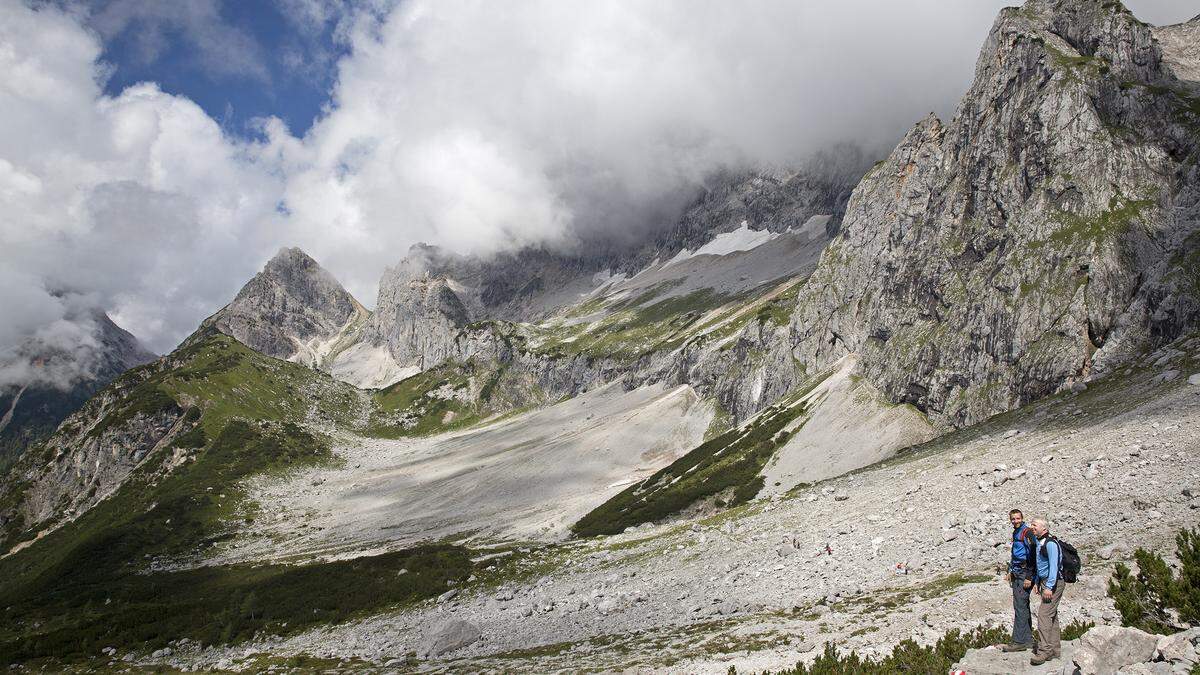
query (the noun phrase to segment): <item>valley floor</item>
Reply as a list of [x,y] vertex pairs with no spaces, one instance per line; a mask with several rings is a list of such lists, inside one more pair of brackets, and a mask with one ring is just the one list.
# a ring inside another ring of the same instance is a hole
[[464,430],[418,439],[347,438],[336,450],[341,466],[282,477],[266,476],[254,482],[250,497],[260,511],[254,525],[245,527],[231,546],[208,562],[258,561],[303,556],[336,556],[344,552],[361,555],[365,549],[397,549],[424,541],[454,539],[473,546],[478,542],[563,540],[570,526],[601,502],[699,445],[714,415],[712,404],[701,401],[690,387],[648,386],[626,392],[618,385],[609,385],[551,406]]
[[[931,643],[947,629],[1011,621],[1010,592],[998,572],[1007,555],[1009,508],[1049,517],[1052,531],[1077,545],[1084,555],[1085,576],[1067,591],[1062,614],[1064,624],[1078,618],[1109,624],[1119,620],[1104,592],[1113,562],[1129,559],[1137,546],[1172,552],[1175,531],[1198,523],[1200,500],[1189,497],[1200,484],[1200,386],[1186,382],[1197,362],[1179,354],[1095,383],[1084,393],[1059,395],[926,444],[909,453],[858,472],[697,521],[636,528],[621,535],[515,550],[494,569],[438,601],[282,638],[267,638],[232,647],[178,649],[168,662],[182,668],[239,668],[293,655],[326,658],[350,667],[386,670],[530,672],[636,670],[724,673],[733,664],[742,672],[784,668],[813,657],[826,640],[867,655],[885,652],[904,637]],[[481,638],[462,649],[421,660],[433,633],[449,619],[462,619],[479,628]]]

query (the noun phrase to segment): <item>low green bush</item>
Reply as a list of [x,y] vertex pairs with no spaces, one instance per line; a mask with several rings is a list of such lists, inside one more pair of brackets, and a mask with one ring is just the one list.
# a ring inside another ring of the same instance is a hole
[[1061,640],[1065,641],[1069,641],[1077,639],[1081,637],[1089,630],[1095,626],[1094,622],[1086,622],[1080,619],[1076,619],[1062,628],[1061,633]]
[[1183,623],[1200,624],[1200,529],[1183,529],[1176,536],[1176,556],[1179,561],[1179,573],[1174,572],[1158,553],[1138,548],[1134,555],[1138,570],[1136,576],[1124,563],[1118,563],[1108,584],[1108,594],[1122,618],[1123,625],[1138,628],[1151,633],[1165,634],[1175,632],[1175,625]]
[[175,572],[141,573],[129,569],[125,573],[86,574],[8,605],[0,613],[5,628],[0,631],[0,662],[11,663],[52,656],[66,662],[94,657],[105,647],[154,649],[184,636],[205,644],[232,643],[261,632],[283,635],[444,593],[450,582],[462,582],[473,570],[467,550],[455,546],[433,545],[375,556],[307,565],[213,566]]
[[[945,673],[971,649],[984,647],[1006,641],[1008,637],[1008,629],[1001,627],[987,625],[964,632],[956,629],[948,631],[933,645],[920,645],[911,639],[905,639],[895,646],[890,654],[878,658],[862,657],[853,651],[841,652],[831,643],[826,643],[822,652],[811,665],[797,664],[795,668],[783,671],[776,675],[909,675],[915,673]],[[729,673],[737,673],[732,668]]]

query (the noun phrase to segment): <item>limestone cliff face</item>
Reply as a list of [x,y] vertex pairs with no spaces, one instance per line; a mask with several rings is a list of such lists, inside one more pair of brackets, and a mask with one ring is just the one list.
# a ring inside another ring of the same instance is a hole
[[365,321],[368,313],[334,277],[314,260],[298,248],[284,248],[268,262],[264,269],[245,285],[230,304],[205,321],[202,327],[211,326],[261,353],[277,358],[294,360],[318,367],[340,337]]
[[1200,176],[1197,169],[1200,104],[1191,75],[1196,54],[1177,50],[1176,34],[1192,30],[1172,28],[1166,43],[1118,3],[1095,0],[1031,0],[1022,7],[1002,10],[983,48],[972,85],[947,124],[931,116],[918,123],[887,158],[866,175],[849,200],[841,235],[831,243],[798,300],[792,323],[794,354],[809,367],[823,367],[852,352],[859,353],[866,375],[897,401],[909,402],[946,423],[964,425],[1050,393],[1112,367],[1133,352],[1174,337],[1197,320]]
[[409,259],[400,265],[387,270],[381,281],[376,308],[360,339],[386,346],[393,359],[403,366],[414,366],[423,370],[452,357],[455,353],[454,342],[457,332],[471,322],[471,314],[453,288],[454,281],[445,277],[431,275],[417,259]]
[[[138,387],[154,375],[170,367],[173,359],[169,356],[130,370],[94,395],[79,409],[65,419],[42,444],[30,448],[0,483],[0,493],[8,497],[0,511],[0,548],[7,549],[15,536],[33,526],[52,527],[68,521],[86,511],[121,486],[135,469],[168,443],[180,430],[191,426],[182,408],[167,397],[138,398]],[[178,450],[169,461],[182,457]]]

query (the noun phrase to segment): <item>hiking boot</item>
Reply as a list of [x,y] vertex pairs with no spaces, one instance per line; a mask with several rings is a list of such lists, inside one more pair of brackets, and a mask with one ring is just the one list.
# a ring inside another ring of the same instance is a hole
[[1030,664],[1035,666],[1043,664],[1058,657],[1058,655],[1050,652],[1041,652],[1033,655],[1030,661]]
[[1004,652],[1014,652],[1025,651],[1031,649],[1031,645],[1027,643],[1008,643],[999,646],[1000,650]]

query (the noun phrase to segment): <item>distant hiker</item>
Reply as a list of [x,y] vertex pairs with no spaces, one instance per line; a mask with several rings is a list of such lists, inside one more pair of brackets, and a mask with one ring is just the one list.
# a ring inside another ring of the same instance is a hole
[[1061,656],[1061,632],[1058,613],[1059,605],[1067,582],[1061,576],[1062,548],[1057,540],[1050,536],[1047,520],[1041,518],[1034,518],[1030,526],[1036,537],[1037,587],[1041,597],[1041,603],[1038,609],[1038,642],[1035,648],[1035,653],[1030,662],[1033,665],[1038,665]]
[[1032,647],[1033,637],[1030,604],[1030,594],[1037,577],[1036,544],[1036,537],[1030,527],[1024,523],[1022,510],[1014,509],[1008,514],[1013,530],[1011,540],[1011,553],[1008,576],[1013,596],[1014,620],[1011,642],[1001,646],[1002,651],[1011,652],[1027,650]]

